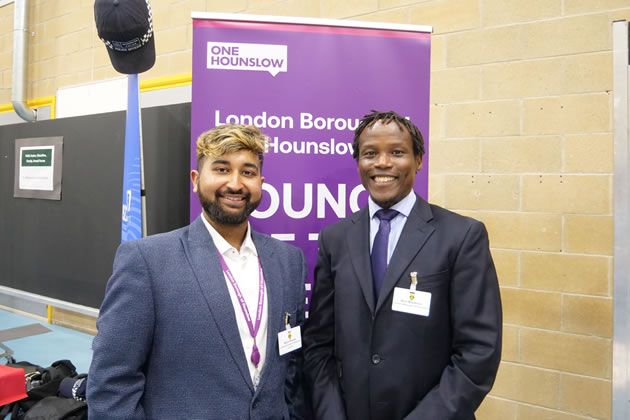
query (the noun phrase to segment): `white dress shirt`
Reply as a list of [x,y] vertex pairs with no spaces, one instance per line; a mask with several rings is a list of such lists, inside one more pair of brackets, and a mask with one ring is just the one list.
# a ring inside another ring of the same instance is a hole
[[[252,324],[255,326],[259,287],[259,261],[257,252],[251,236],[251,229],[249,222],[245,237],[239,252],[224,239],[212,226],[202,214],[202,219],[211,236],[215,246],[221,254],[232,273],[237,284],[246,302]],[[252,349],[254,342],[237,296],[232,285],[224,273],[226,284],[229,291],[238,327],[241,340],[247,361],[252,381],[256,385],[262,371],[265,359],[267,339],[268,297],[265,281],[265,292],[261,322],[256,338],[256,342],[260,355],[259,367],[255,367],[251,360]]]
[[[413,190],[405,197],[390,208],[396,210],[400,213],[390,221],[390,231],[388,243],[387,261],[388,265],[392,256],[401,234],[408,217],[415,204],[416,198],[415,192]],[[368,207],[370,219],[370,253],[371,253],[374,240],[379,229],[380,219],[374,215],[375,213],[382,208],[373,201],[371,197],[368,200]]]

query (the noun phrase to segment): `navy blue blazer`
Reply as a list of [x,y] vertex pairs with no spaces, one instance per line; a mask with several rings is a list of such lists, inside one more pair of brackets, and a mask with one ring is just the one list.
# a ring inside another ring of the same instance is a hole
[[[322,231],[319,237],[319,251],[312,299],[304,335],[304,364],[316,419],[351,419],[361,420],[436,419],[474,420],[474,412],[491,388],[500,362],[502,327],[502,314],[498,281],[490,253],[487,233],[482,223],[430,204],[418,196],[390,260],[378,301],[374,300],[369,245],[369,213],[367,207]],[[411,283],[410,272],[417,272],[418,290],[431,293],[430,316],[418,316],[391,310],[394,287],[409,288]]]
[[240,338],[234,310],[215,246],[200,216],[191,225],[174,231],[124,243],[118,249],[97,323],[98,333],[93,342],[93,358],[88,377],[87,394],[90,419],[279,419],[300,418],[303,400],[301,381],[301,351],[279,356],[277,334],[285,328],[284,312],[291,314],[292,326],[304,323],[304,314],[306,265],[300,249],[254,231],[252,237],[259,255],[266,282],[268,305],[267,352],[259,386],[254,390]]

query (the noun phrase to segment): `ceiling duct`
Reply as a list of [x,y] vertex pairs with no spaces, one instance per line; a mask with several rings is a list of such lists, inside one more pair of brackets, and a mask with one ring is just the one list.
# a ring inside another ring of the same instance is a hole
[[35,121],[37,118],[37,112],[29,107],[26,103],[25,99],[26,81],[26,68],[28,53],[28,47],[27,38],[28,32],[27,28],[28,16],[28,0],[15,0],[14,5],[13,55],[12,80],[12,104],[16,114],[26,121]]

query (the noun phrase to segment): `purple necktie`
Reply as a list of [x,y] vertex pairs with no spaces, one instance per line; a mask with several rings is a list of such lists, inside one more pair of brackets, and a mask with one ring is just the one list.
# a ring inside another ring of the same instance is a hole
[[390,221],[400,213],[398,211],[391,209],[381,209],[374,214],[380,219],[379,229],[374,239],[371,256],[371,261],[374,285],[375,296],[375,300],[377,300],[383,283],[387,267],[388,244],[390,231]]

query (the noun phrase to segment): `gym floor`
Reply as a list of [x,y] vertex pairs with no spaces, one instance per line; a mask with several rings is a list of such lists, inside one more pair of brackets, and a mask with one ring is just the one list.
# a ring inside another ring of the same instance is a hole
[[[94,336],[56,325],[52,325],[38,319],[24,316],[0,308],[0,344],[10,349],[13,353],[12,355],[16,361],[25,361],[45,367],[49,366],[57,360],[68,359],[74,364],[78,373],[87,373],[92,359],[92,341]],[[6,364],[7,360],[3,355],[3,349],[0,347],[0,364]]]

